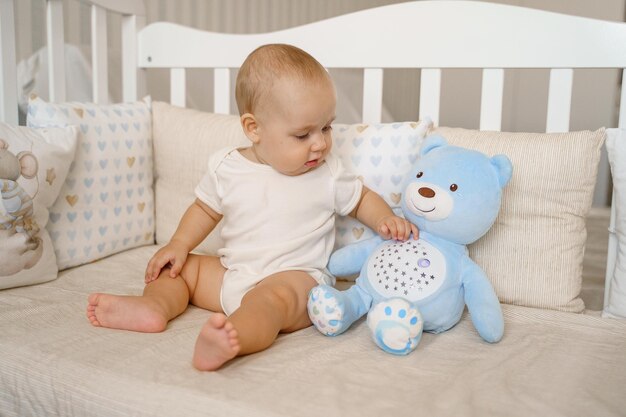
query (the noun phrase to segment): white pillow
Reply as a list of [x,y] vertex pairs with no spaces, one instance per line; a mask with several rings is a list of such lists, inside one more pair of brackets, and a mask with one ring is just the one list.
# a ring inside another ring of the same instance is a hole
[[58,199],[50,210],[50,222],[48,228],[56,251],[59,268],[63,269],[93,261],[120,251],[154,242],[154,209],[151,111],[149,98],[134,103],[103,105],[76,102],[60,104],[48,103],[34,96],[30,101],[28,111],[28,126],[38,127],[78,125],[78,145],[75,159]]
[[[396,214],[401,215],[400,201],[402,192],[402,187],[406,174],[410,171],[418,156],[422,141],[432,124],[429,118],[419,122],[411,122],[376,124],[369,125],[361,124],[354,124],[350,125],[338,124],[333,124],[334,151],[342,161],[347,170],[360,176],[367,187],[376,192],[389,204]],[[337,217],[335,249],[375,236],[376,233],[352,217]]]
[[607,129],[606,147],[612,174],[614,191],[613,201],[616,211],[615,228],[614,232],[617,237],[618,246],[616,256],[615,268],[610,279],[610,288],[607,303],[604,307],[603,316],[617,318],[626,318],[626,129]]
[[76,127],[41,129],[31,129],[24,127],[13,127],[0,122],[0,289],[35,284],[56,279],[58,269],[52,243],[46,228],[48,220],[48,208],[54,203],[65,180],[76,150],[77,132]]

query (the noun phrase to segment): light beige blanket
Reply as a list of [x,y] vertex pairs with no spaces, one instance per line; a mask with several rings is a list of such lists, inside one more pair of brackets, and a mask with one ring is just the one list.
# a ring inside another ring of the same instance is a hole
[[156,247],[145,247],[119,254],[96,263],[63,272],[59,279],[42,285],[0,291],[0,416],[62,415],[101,416],[157,415],[162,416],[477,416],[623,416],[626,412],[626,321],[603,319],[591,314],[582,315],[503,305],[507,332],[501,342],[491,346],[480,339],[466,314],[456,327],[440,335],[425,334],[416,351],[403,358],[384,353],[373,344],[363,320],[339,337],[327,338],[311,328],[281,337],[269,350],[237,359],[216,373],[202,373],[193,369],[190,362],[196,334],[210,313],[193,307],[171,323],[163,334],[144,334],[91,327],[85,316],[86,296],[93,291],[141,294],[143,268]]

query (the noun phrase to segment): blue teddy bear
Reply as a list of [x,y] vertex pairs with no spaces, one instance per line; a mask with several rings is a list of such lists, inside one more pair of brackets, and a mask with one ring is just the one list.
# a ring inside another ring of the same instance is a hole
[[419,240],[410,239],[404,242],[384,240],[378,237],[341,248],[331,256],[328,267],[331,274],[344,276],[361,272],[354,285],[344,292],[327,285],[316,286],[310,293],[307,307],[312,322],[319,331],[328,336],[338,335],[345,331],[359,318],[368,313],[367,322],[376,344],[386,352],[403,355],[413,351],[419,342],[423,331],[438,333],[450,329],[459,321],[466,304],[475,328],[484,340],[491,343],[498,342],[503,337],[504,323],[499,301],[490,282],[481,268],[469,258],[466,245],[476,241],[489,230],[498,215],[503,188],[512,177],[511,161],[503,154],[490,158],[479,152],[449,145],[441,136],[431,136],[425,140],[420,151],[420,156],[405,185],[401,205],[405,217],[420,228]]

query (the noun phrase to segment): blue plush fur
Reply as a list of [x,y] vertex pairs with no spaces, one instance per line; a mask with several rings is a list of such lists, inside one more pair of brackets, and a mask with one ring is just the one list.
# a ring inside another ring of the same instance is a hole
[[502,190],[512,176],[512,166],[507,156],[499,155],[490,158],[479,152],[449,145],[441,136],[431,136],[424,141],[418,161],[406,181],[401,203],[404,216],[420,229],[418,241],[411,237],[407,242],[385,241],[380,238],[375,238],[341,248],[332,255],[328,267],[331,273],[338,276],[360,273],[355,285],[343,292],[326,285],[315,287],[309,295],[308,310],[312,321],[319,331],[330,336],[341,334],[356,320],[368,313],[368,324],[377,345],[387,352],[406,355],[417,347],[423,331],[437,333],[450,329],[458,322],[466,304],[474,325],[480,336],[487,342],[497,342],[503,337],[504,323],[499,302],[491,284],[482,269],[469,258],[466,246],[482,237],[493,224],[499,212]]

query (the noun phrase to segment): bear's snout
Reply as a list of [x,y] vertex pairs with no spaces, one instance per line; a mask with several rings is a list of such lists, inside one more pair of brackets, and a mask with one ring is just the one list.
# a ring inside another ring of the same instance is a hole
[[434,190],[430,188],[426,187],[422,187],[418,189],[418,193],[422,196],[426,198],[433,198],[436,194]]

